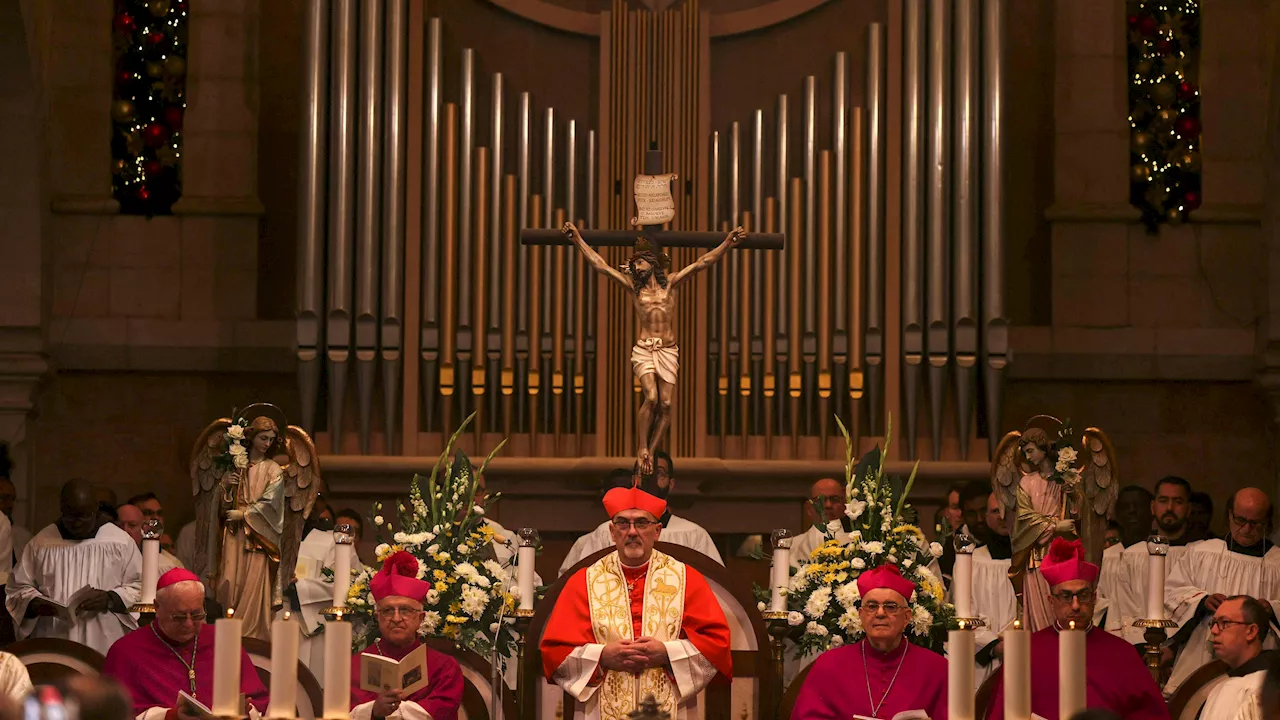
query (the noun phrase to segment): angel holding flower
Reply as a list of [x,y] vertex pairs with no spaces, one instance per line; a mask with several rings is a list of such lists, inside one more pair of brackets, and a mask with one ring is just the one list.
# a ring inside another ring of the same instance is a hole
[[[1086,546],[1090,562],[1100,563],[1107,516],[1116,494],[1112,449],[1105,435],[1094,427],[1084,432],[1086,459],[1075,447],[1070,425],[1046,416],[1038,416],[1030,421],[1025,431],[1008,433],[997,448],[993,464],[993,488],[1010,529],[1012,552],[1009,576],[1028,628],[1033,632],[1052,625],[1054,617],[1049,601],[1049,586],[1037,571],[1054,537],[1080,538]],[[1056,439],[1050,440],[1050,430],[1056,430]]]

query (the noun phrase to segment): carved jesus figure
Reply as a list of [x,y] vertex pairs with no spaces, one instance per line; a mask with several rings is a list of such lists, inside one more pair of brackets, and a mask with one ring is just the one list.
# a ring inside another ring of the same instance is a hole
[[646,475],[653,471],[653,454],[670,423],[671,409],[679,366],[679,353],[674,325],[675,315],[675,289],[696,272],[709,268],[721,259],[726,251],[738,244],[748,236],[741,226],[731,231],[720,245],[699,257],[692,263],[668,276],[669,258],[664,254],[653,250],[648,240],[641,238],[624,271],[612,266],[586,243],[575,226],[567,222],[561,228],[596,271],[614,280],[633,295],[638,327],[638,336],[631,355],[632,370],[640,383],[644,395],[637,419],[637,466]]

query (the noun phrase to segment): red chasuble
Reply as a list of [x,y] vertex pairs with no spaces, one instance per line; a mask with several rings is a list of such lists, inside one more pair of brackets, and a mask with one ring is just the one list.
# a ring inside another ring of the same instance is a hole
[[[1170,714],[1160,691],[1135,647],[1122,639],[1095,627],[1089,631],[1086,640],[1086,707],[1107,709],[1128,720],[1169,720]],[[1033,633],[1031,637],[1031,660],[1032,712],[1048,720],[1058,720],[1059,674],[1058,666],[1059,640],[1057,628],[1051,627]],[[989,720],[1004,720],[1003,674],[1000,675],[993,698]]]
[[[417,703],[435,720],[456,720],[463,693],[463,677],[459,664],[454,658],[428,647],[426,651],[428,686],[402,699]],[[402,659],[422,643],[416,641],[407,647],[396,647],[384,641],[379,641],[351,657],[351,707],[375,701],[378,694],[361,689],[360,656],[366,652],[398,660]]]
[[855,715],[879,718],[891,718],[898,713],[911,710],[924,710],[932,720],[946,720],[948,712],[947,689],[947,660],[936,653],[903,640],[895,650],[883,654],[864,641],[827,651],[817,658],[804,682],[791,715],[793,720],[846,720]]
[[[159,628],[153,624],[130,632],[112,645],[105,658],[102,675],[115,678],[127,688],[133,700],[135,715],[139,715],[151,708],[172,708],[180,690],[192,694],[188,668],[183,661],[190,662],[195,648],[195,698],[207,706],[212,704],[213,686],[215,631],[213,624],[207,623],[201,628],[197,641],[175,646],[159,633]],[[268,693],[247,653],[241,650],[241,691],[259,712],[265,712],[268,702]]]
[[[680,639],[689,640],[727,681],[732,675],[729,630],[722,610],[705,578],[694,569],[685,566],[684,612],[680,627]],[[549,679],[576,647],[598,642],[594,634],[587,587],[587,568],[574,574],[567,582],[558,598],[548,622],[540,646],[545,676]],[[628,582],[633,632],[632,638],[642,637],[641,626],[648,566],[633,569],[623,566],[623,573]]]

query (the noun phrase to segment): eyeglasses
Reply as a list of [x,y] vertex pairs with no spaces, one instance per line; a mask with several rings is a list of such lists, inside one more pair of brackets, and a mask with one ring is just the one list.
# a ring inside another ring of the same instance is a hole
[[1244,621],[1238,621],[1227,619],[1222,619],[1214,618],[1210,624],[1210,629],[1220,632],[1225,632],[1231,625],[1249,625],[1254,624]]
[[835,503],[843,502],[846,499],[841,495],[817,495],[810,497],[810,501],[820,504],[824,504],[829,501]]
[[659,523],[643,518],[638,518],[631,520],[619,517],[612,520],[612,524],[616,528],[623,531],[633,528],[639,532],[642,532],[659,524]]
[[399,617],[411,618],[424,611],[420,609],[404,607],[385,607],[377,609],[377,614],[384,619],[394,619]]
[[1093,602],[1095,595],[1095,591],[1091,587],[1074,592],[1068,591],[1061,591],[1051,594],[1055,599],[1064,605],[1068,605],[1077,600],[1082,603]]
[[196,622],[203,622],[207,616],[205,612],[191,612],[193,613],[181,614],[171,614],[170,619],[172,622],[180,624],[187,621]]
[[872,614],[875,614],[882,610],[887,614],[891,615],[896,613],[905,607],[895,602],[880,603],[873,601],[861,603],[862,609]]
[[1234,525],[1241,529],[1249,528],[1250,529],[1263,529],[1268,523],[1267,519],[1251,520],[1240,517],[1233,512],[1231,515],[1231,520]]

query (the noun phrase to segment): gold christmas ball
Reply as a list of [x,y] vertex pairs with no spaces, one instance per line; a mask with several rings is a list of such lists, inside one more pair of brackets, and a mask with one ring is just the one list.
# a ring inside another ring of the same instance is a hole
[[150,13],[153,17],[160,18],[167,16],[170,10],[170,0],[149,0],[147,6]]
[[175,55],[171,55],[164,60],[164,70],[166,74],[172,77],[180,77],[184,75],[186,70],[185,61],[182,57]]
[[1169,105],[1175,100],[1176,94],[1176,88],[1172,82],[1162,82],[1154,86],[1151,91],[1153,99],[1160,105],[1165,106]]
[[136,110],[132,101],[121,99],[112,103],[112,116],[115,121],[121,123],[128,122],[134,118]]
[[1149,179],[1150,175],[1150,168],[1144,164],[1135,164],[1131,166],[1131,176],[1134,181],[1145,181]]
[[136,132],[127,133],[126,140],[126,146],[130,153],[136,155],[142,152],[145,146],[145,145],[140,133]]
[[159,62],[151,61],[146,63],[146,72],[149,77],[158,78],[163,74],[163,65]]
[[1133,132],[1131,139],[1132,146],[1135,150],[1142,151],[1146,150],[1151,144],[1153,139],[1151,134],[1144,131],[1138,130]]
[[1175,162],[1180,169],[1190,171],[1194,171],[1198,169],[1200,165],[1200,160],[1199,153],[1194,151],[1187,151],[1177,157]]

